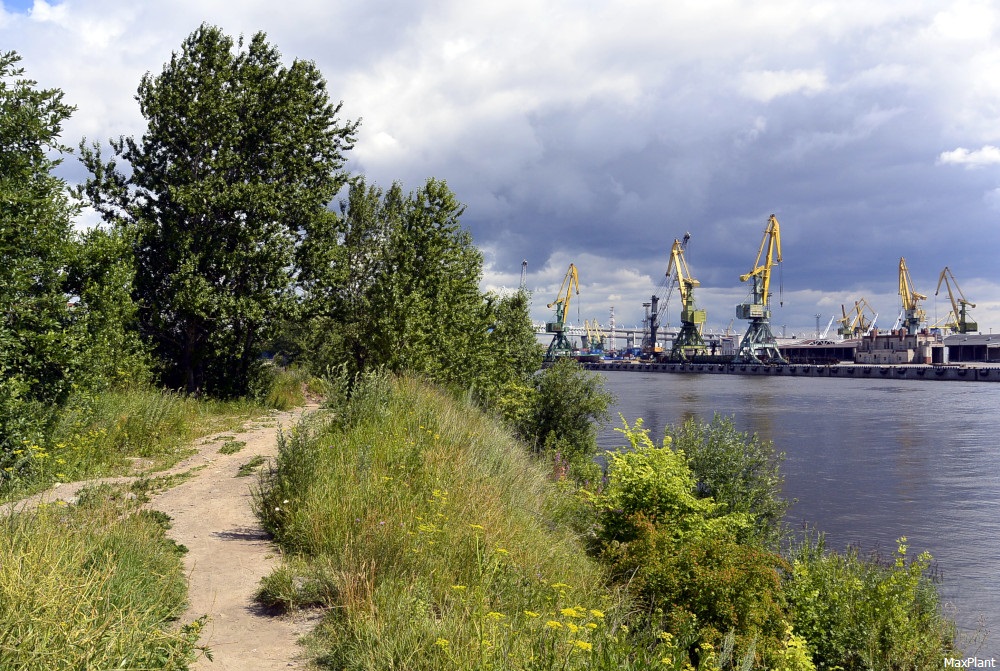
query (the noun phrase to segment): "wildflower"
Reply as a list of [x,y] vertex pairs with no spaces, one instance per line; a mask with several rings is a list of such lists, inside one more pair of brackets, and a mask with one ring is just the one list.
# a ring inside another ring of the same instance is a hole
[[588,651],[588,652],[592,650],[592,644],[585,641],[577,640],[572,644],[578,649],[584,651]]
[[599,626],[595,623],[591,622],[584,625],[589,629],[595,629]]
[[560,610],[560,613],[565,617],[574,618],[578,618],[583,617],[583,614],[578,612],[575,608],[569,607],[571,608],[565,608]]
[[449,646],[449,639],[439,638],[435,641],[434,645],[443,649],[447,650]]
[[509,551],[504,548],[497,548],[496,551],[497,554],[505,555],[509,555]]
[[571,622],[567,622],[569,623],[566,623],[566,627],[570,630],[571,633],[575,634],[580,631],[581,627]]
[[488,613],[487,613],[486,617],[495,621],[498,621],[506,617],[503,613],[493,611]]
[[482,525],[474,524],[470,524],[469,527],[476,530],[483,530],[485,529]]
[[546,621],[546,627],[553,629],[562,629],[563,627],[562,623],[558,621],[552,620]]
[[457,584],[451,586],[452,589],[458,591],[463,591],[467,589],[466,585]]
[[536,612],[528,610],[525,610],[524,613],[527,617],[536,618],[540,615]]
[[594,609],[589,610],[590,614],[590,615],[598,619],[602,619],[606,616],[605,615],[602,611]]
[[552,588],[556,589],[567,588],[572,587],[568,584],[560,582],[557,582],[557,583],[550,584]]

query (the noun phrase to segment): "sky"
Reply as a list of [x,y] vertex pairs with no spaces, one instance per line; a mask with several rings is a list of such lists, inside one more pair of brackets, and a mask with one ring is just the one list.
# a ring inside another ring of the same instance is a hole
[[[486,257],[483,290],[515,289],[527,260],[526,286],[533,294],[532,318],[545,321],[570,262],[578,268],[581,293],[573,295],[567,320],[608,322],[612,307],[619,327],[641,324],[644,301],[660,296],[663,325],[677,326],[681,303],[664,276],[672,241],[690,232],[686,255],[709,330],[724,331],[750,290],[738,277],[752,270],[770,213],[780,221],[783,262],[774,277],[772,326],[778,334],[810,336],[863,297],[879,312],[878,325],[889,329],[899,313],[898,264],[903,256],[931,323],[951,309],[944,286],[935,297],[939,274],[949,266],[984,333],[1000,326],[1000,4],[994,1],[852,0],[608,0],[370,0],[362,3],[325,0],[173,0],[169,2],[1,0],[0,43],[21,55],[26,74],[45,88],[59,88],[77,109],[62,138],[69,146],[144,132],[134,93],[144,73],[157,74],[186,37],[205,21],[234,36],[264,32],[285,58],[315,61],[344,119],[362,119],[357,145],[349,154],[348,169],[380,185],[417,189],[430,177],[444,180],[467,207],[462,221]],[[59,169],[70,184],[87,177],[74,156]]]

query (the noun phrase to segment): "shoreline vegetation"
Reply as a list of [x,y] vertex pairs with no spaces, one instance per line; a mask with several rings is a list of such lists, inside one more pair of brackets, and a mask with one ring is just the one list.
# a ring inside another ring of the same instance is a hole
[[[73,189],[53,173],[65,154],[61,128],[73,111],[61,94],[26,78],[17,53],[0,53],[0,132],[19,141],[0,145],[0,499],[14,501],[61,482],[118,474],[153,473],[180,459],[194,437],[233,428],[257,413],[325,397],[326,409],[285,436],[278,459],[256,484],[255,511],[282,549],[284,562],[260,587],[260,602],[276,609],[322,608],[323,620],[307,643],[314,667],[322,669],[616,669],[785,669],[938,669],[944,659],[960,658],[954,624],[941,613],[929,555],[911,555],[904,538],[889,556],[830,551],[816,533],[793,533],[782,525],[780,453],[723,418],[671,428],[664,437],[651,437],[639,422],[621,427],[623,451],[598,456],[595,426],[607,420],[611,399],[598,378],[570,360],[545,368],[531,323],[528,292],[482,292],[484,257],[460,222],[466,208],[443,181],[432,178],[408,193],[397,182],[385,189],[343,169],[361,124],[342,120],[314,63],[284,60],[262,33],[236,39],[205,23],[189,36],[159,74],[143,76],[136,97],[148,127],[142,136],[78,145],[89,179]],[[204,619],[180,622],[188,592],[177,546],[166,537],[167,516],[142,508],[151,482],[86,489],[78,503],[17,510],[0,518],[0,669],[129,668],[184,670],[205,650],[198,640]],[[73,225],[86,202],[103,222],[85,233]]]

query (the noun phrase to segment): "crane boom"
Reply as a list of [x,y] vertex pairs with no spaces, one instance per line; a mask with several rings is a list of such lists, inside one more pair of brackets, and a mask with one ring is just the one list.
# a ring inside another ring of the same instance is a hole
[[565,334],[565,320],[574,290],[579,296],[579,282],[578,273],[575,265],[571,263],[565,275],[559,291],[555,300],[547,305],[548,308],[555,308],[554,321],[546,323],[546,331],[555,334],[546,354],[546,360],[552,361],[558,356],[572,353],[572,346]]
[[[960,288],[950,268],[946,266],[941,272],[935,293],[937,297],[943,282],[946,287],[952,308],[945,326],[952,331],[963,334],[978,331],[978,324],[969,317],[968,308],[973,308],[977,306],[967,300]],[[956,291],[958,295],[957,300],[955,295]]]
[[740,281],[745,282],[751,278],[759,278],[761,298],[761,304],[766,308],[769,302],[772,269],[775,263],[781,263],[782,259],[779,222],[772,213],[769,218],[754,266],[749,273],[740,276]]
[[701,332],[706,321],[706,311],[697,309],[694,298],[694,288],[700,286],[700,282],[692,276],[684,255],[684,250],[691,234],[685,234],[683,243],[675,238],[672,246],[666,274],[668,278],[673,274],[677,284],[681,300],[681,327],[674,340],[670,355],[670,359],[686,360],[689,355],[697,355],[706,353],[706,347]]
[[913,284],[905,262],[905,258],[901,257],[899,263],[899,293],[901,297],[904,314],[903,324],[910,335],[915,335],[919,330],[920,324],[926,321],[926,311],[920,307],[920,301],[926,300],[927,296],[917,292],[912,288]]
[[[770,304],[772,273],[775,265],[782,263],[782,258],[779,223],[775,215],[770,214],[754,266],[748,273],[740,276],[742,283],[752,279],[752,286],[749,301],[737,306],[737,317],[751,321],[741,342],[736,358],[736,362],[773,363],[783,364],[787,363],[778,349],[776,340],[770,328]],[[779,294],[781,289],[779,281]]]

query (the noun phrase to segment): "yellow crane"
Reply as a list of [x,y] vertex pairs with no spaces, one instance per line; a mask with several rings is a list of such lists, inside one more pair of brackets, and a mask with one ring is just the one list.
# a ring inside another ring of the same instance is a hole
[[[735,360],[737,362],[770,363],[783,364],[788,363],[781,355],[769,324],[772,271],[775,265],[782,262],[779,223],[775,215],[771,214],[767,223],[757,257],[753,267],[748,273],[740,276],[740,282],[752,281],[749,301],[737,306],[737,318],[749,320],[750,324],[740,343]],[[779,295],[782,289],[779,281]]]
[[[977,306],[966,299],[950,269],[946,266],[941,272],[935,294],[937,296],[943,283],[946,287],[952,308],[944,325],[950,331],[963,334],[978,331],[978,324],[969,317],[968,308],[973,308]],[[954,297],[957,291],[958,298]]]
[[681,327],[673,342],[670,359],[686,360],[688,356],[705,354],[707,349],[701,333],[706,321],[706,310],[697,310],[694,297],[694,288],[701,285],[691,274],[683,252],[691,235],[686,233],[682,241],[675,239],[672,246],[666,275],[669,279],[673,273],[681,300]]
[[921,324],[926,321],[926,311],[920,307],[920,301],[926,300],[927,296],[919,293],[914,290],[908,269],[905,262],[905,258],[901,257],[899,263],[899,294],[902,300],[903,314],[902,325],[906,328],[908,335],[914,335],[918,333]]
[[[842,304],[842,311],[843,317],[838,321],[841,325],[837,330],[844,338],[856,338],[864,335],[868,335],[874,327],[878,314],[870,305],[863,296],[859,301],[855,301],[854,309],[848,314]],[[870,319],[866,316],[866,310],[873,315]]]
[[555,316],[554,321],[546,323],[546,332],[555,334],[546,355],[546,361],[553,361],[556,357],[572,353],[573,347],[565,333],[565,318],[570,304],[574,288],[576,295],[579,295],[579,284],[578,273],[575,265],[571,263],[565,275],[556,299],[547,305],[548,309],[555,308]]

